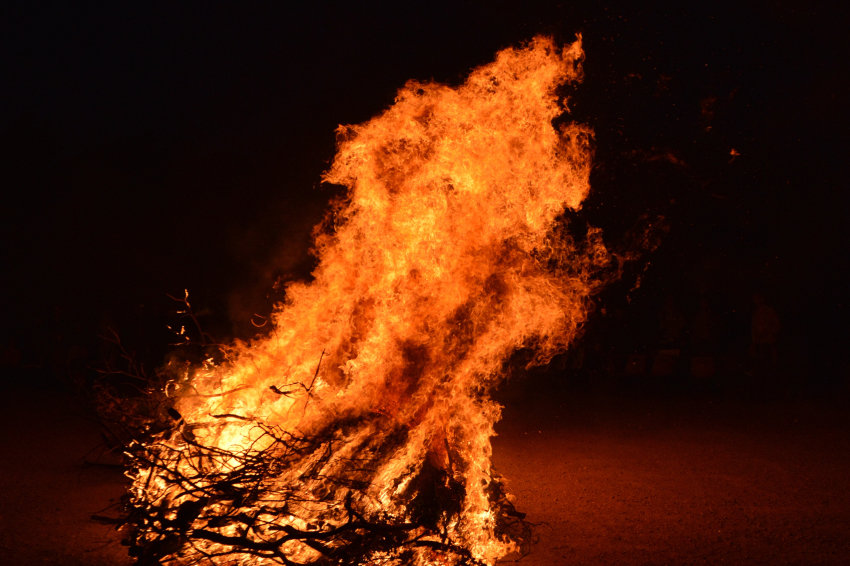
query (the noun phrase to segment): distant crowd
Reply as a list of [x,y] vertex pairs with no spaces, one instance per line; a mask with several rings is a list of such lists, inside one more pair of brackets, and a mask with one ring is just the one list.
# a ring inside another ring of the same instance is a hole
[[[591,314],[582,335],[560,361],[568,382],[591,388],[621,388],[625,390],[696,391],[739,394],[754,397],[786,397],[793,393],[795,376],[788,362],[794,352],[780,313],[762,293],[754,293],[747,309],[734,309],[728,303],[696,294],[690,301],[670,294],[659,297],[653,308],[645,303],[642,312],[624,305],[618,308],[600,306],[600,311]],[[172,305],[140,305],[118,310],[122,317],[104,311],[100,317],[86,320],[63,306],[32,316],[16,334],[0,337],[0,368],[7,373],[52,376],[71,387],[84,389],[96,377],[98,368],[121,366],[123,354],[129,353],[149,371],[164,361],[174,336]],[[114,330],[126,348],[126,353],[114,342]],[[850,391],[850,380],[842,387]]]
[[590,317],[585,334],[567,355],[568,378],[591,387],[620,387],[627,390],[706,391],[736,393],[752,397],[779,397],[788,395],[791,376],[780,366],[779,346],[784,335],[780,315],[761,293],[754,293],[747,313],[733,313],[740,327],[742,318],[747,317],[746,337],[742,328],[731,328],[728,314],[735,312],[727,306],[714,304],[704,296],[696,296],[689,312],[674,295],[668,294],[662,299],[653,316],[648,313],[637,321],[629,319],[627,309],[616,309],[612,312],[596,313]]

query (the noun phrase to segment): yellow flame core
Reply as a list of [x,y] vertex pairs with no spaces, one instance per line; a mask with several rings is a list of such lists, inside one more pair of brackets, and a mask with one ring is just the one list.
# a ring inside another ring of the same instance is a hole
[[[560,85],[581,79],[581,40],[561,49],[549,38],[537,37],[524,47],[501,50],[493,63],[477,68],[460,87],[410,81],[400,90],[393,106],[366,123],[338,128],[338,153],[324,180],[348,187],[347,198],[337,203],[316,238],[317,268],[312,282],[289,285],[286,302],[274,312],[274,330],[267,338],[236,346],[232,362],[194,374],[192,394],[184,394],[178,406],[187,424],[198,423],[197,438],[204,444],[230,449],[260,442],[251,422],[230,418],[208,427],[212,415],[234,414],[305,435],[334,423],[358,419],[359,425],[341,432],[334,458],[325,464],[331,474],[335,461],[377,451],[395,431],[405,430],[405,441],[375,462],[367,478],[369,488],[357,504],[392,515],[404,513],[406,482],[427,460],[466,487],[462,512],[448,526],[449,536],[479,560],[492,564],[513,547],[497,535],[485,487],[490,480],[490,439],[501,408],[485,394],[499,379],[504,363],[517,348],[533,348],[540,363],[567,347],[586,317],[588,296],[595,290],[585,266],[601,266],[609,257],[595,231],[581,248],[556,230],[556,218],[566,210],[579,208],[589,189],[591,130],[573,123],[556,129],[551,122],[565,110],[556,92]],[[138,497],[167,497],[168,484],[147,481],[152,470],[135,478]],[[307,561],[316,551],[293,543],[285,548],[294,560]],[[302,472],[316,462],[304,461],[302,467],[282,473],[279,482],[301,481]],[[317,507],[314,513],[332,524],[333,512]],[[227,467],[229,462],[212,459],[206,465]],[[288,387],[289,395],[278,395],[271,387]],[[551,268],[569,263],[570,270]]]

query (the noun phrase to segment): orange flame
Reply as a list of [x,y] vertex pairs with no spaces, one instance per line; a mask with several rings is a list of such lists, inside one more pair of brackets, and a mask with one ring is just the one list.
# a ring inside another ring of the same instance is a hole
[[[273,314],[274,329],[268,337],[234,345],[231,362],[218,366],[209,365],[186,379],[178,407],[200,443],[230,449],[264,442],[250,419],[303,435],[343,421],[360,424],[340,429],[337,453],[323,464],[330,474],[337,462],[364,453],[383,454],[364,478],[369,487],[357,505],[391,515],[404,513],[409,480],[426,463],[448,473],[466,489],[459,517],[446,523],[444,535],[470,551],[473,557],[490,565],[515,547],[497,532],[486,487],[491,480],[490,439],[501,408],[486,395],[503,375],[504,364],[519,347],[536,351],[533,363],[544,363],[567,347],[586,318],[589,296],[597,289],[591,274],[608,263],[609,255],[594,229],[580,246],[570,239],[557,219],[568,209],[578,210],[589,189],[591,129],[571,122],[556,129],[551,122],[564,111],[557,87],[581,79],[581,40],[561,49],[548,37],[535,37],[526,47],[501,50],[493,63],[475,69],[461,87],[411,81],[400,90],[392,107],[366,123],[338,128],[338,154],[323,180],[348,187],[347,198],[336,203],[314,239],[319,263],[312,282],[289,284],[286,301]],[[151,501],[168,496],[169,485],[152,470],[143,470],[135,477],[134,496]],[[310,514],[332,524],[333,512],[306,504],[304,512],[289,519],[295,524],[310,522]],[[284,548],[293,561],[309,561],[318,551],[294,543]],[[301,468],[282,472],[279,482],[303,482],[303,470],[316,463],[308,457]],[[397,431],[403,430],[405,442],[386,450]],[[210,465],[224,467],[229,463],[212,459]],[[418,564],[434,561],[421,553]]]

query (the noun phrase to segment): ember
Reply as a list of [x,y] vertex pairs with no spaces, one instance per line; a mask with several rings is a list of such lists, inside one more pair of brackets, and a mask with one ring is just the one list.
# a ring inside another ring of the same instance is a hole
[[493,429],[501,408],[488,397],[514,352],[524,350],[531,365],[545,363],[572,343],[611,258],[594,228],[581,243],[568,235],[562,213],[579,208],[589,189],[591,130],[579,124],[552,125],[563,110],[557,87],[581,79],[581,39],[563,49],[541,36],[523,47],[501,51],[494,62],[474,70],[461,87],[410,81],[398,93],[395,104],[370,122],[338,129],[338,153],[324,180],[349,188],[314,234],[318,265],[312,282],[290,284],[267,337],[227,348],[224,362],[210,362],[167,385],[174,425],[133,448],[134,469],[130,511],[132,552],[145,564],[491,564],[504,555],[527,548],[529,531],[490,463]]

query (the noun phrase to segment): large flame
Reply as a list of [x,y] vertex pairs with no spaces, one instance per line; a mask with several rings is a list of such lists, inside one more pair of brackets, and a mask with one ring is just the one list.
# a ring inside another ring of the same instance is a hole
[[[403,522],[413,514],[422,471],[445,476],[461,504],[433,519],[434,532],[419,532],[420,541],[442,540],[469,551],[470,558],[490,565],[516,547],[498,528],[492,493],[491,438],[501,408],[486,395],[504,374],[505,363],[518,348],[534,352],[533,362],[542,363],[567,347],[585,319],[590,296],[596,288],[591,274],[609,260],[596,231],[576,246],[557,220],[567,209],[578,209],[589,190],[591,130],[579,124],[552,125],[564,109],[557,87],[581,79],[581,39],[562,49],[547,37],[537,37],[526,45],[501,51],[494,62],[475,69],[461,87],[411,81],[400,90],[392,107],[366,123],[338,128],[338,153],[324,181],[348,187],[347,198],[336,203],[316,235],[317,268],[312,282],[291,284],[273,316],[274,329],[266,338],[234,346],[228,363],[206,366],[180,384],[178,408],[195,444],[211,448],[206,463],[178,456],[187,438],[163,438],[146,448],[165,466],[143,468],[134,476],[133,498],[147,506],[181,497],[190,502],[200,499],[206,475],[239,468],[226,454],[267,448],[273,444],[270,428],[295,439],[328,434],[330,448],[289,458],[265,489],[300,493],[298,502],[203,502],[192,526],[196,532],[215,530],[210,517],[233,512],[225,505],[252,508],[265,523],[247,535],[264,542],[288,528],[328,530],[355,516]],[[172,561],[189,563],[206,552],[212,562],[235,563],[235,557],[215,558],[217,552],[235,551],[228,536],[243,532],[222,522],[217,534],[173,549]],[[239,557],[244,563],[319,562],[329,548],[292,540],[281,545],[278,554],[255,552]],[[198,492],[177,492],[176,482],[163,469],[195,469]],[[405,559],[421,564],[445,561],[425,546]],[[380,555],[363,557],[378,563]]]

